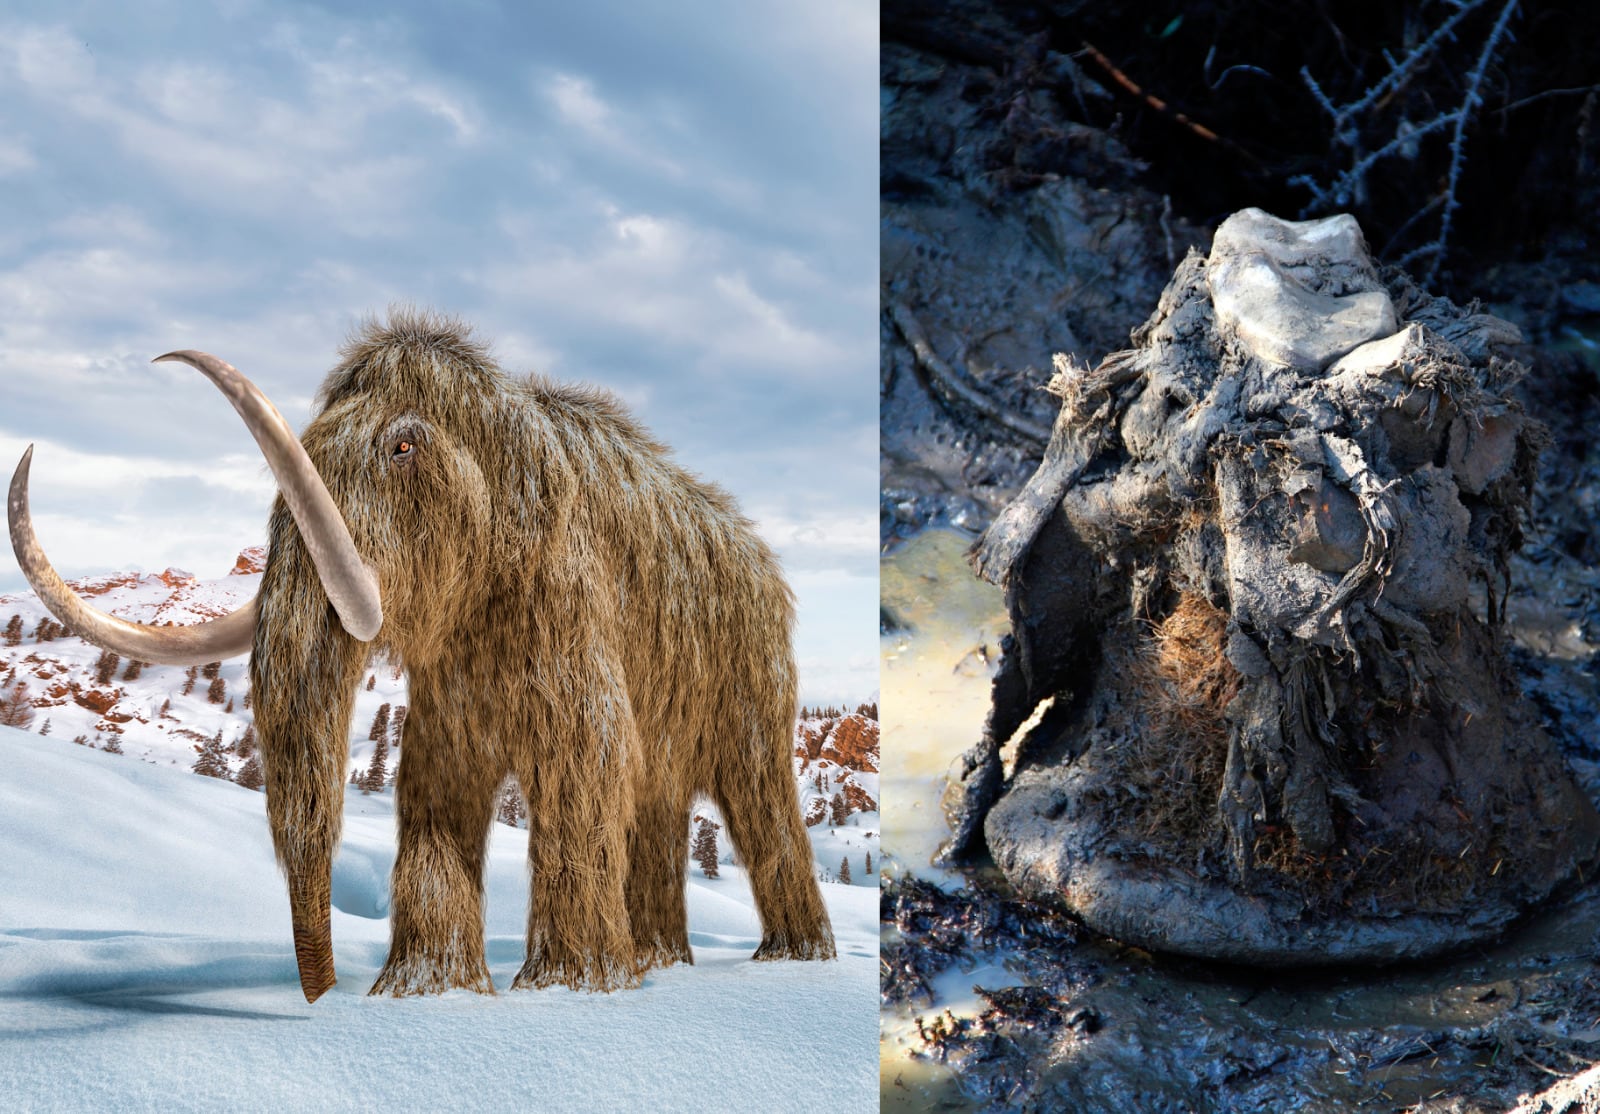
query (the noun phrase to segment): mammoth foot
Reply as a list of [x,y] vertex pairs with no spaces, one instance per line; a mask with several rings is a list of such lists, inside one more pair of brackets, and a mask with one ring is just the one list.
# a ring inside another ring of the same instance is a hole
[[648,941],[636,941],[638,960],[641,970],[667,968],[679,963],[693,965],[694,961],[691,949],[686,939],[682,938],[669,940],[661,938]]
[[539,989],[560,985],[576,990],[607,993],[621,989],[631,989],[640,985],[646,967],[634,957],[596,956],[560,958],[545,954],[527,960],[513,981],[512,990]]
[[837,953],[833,935],[826,927],[814,933],[787,933],[777,932],[765,934],[752,959],[758,961],[794,959],[799,960],[826,960],[836,958]]
[[474,960],[465,960],[459,957],[448,959],[436,959],[415,955],[399,957],[392,954],[369,992],[373,996],[388,995],[397,997],[442,993],[454,989],[465,989],[492,995],[495,991],[487,966],[481,956]]

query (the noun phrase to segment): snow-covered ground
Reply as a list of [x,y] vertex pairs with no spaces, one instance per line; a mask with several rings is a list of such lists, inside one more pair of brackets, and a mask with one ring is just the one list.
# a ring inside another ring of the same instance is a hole
[[[7,1110],[351,1110],[864,1111],[877,1106],[877,893],[874,885],[823,885],[841,954],[834,963],[752,963],[760,927],[742,870],[726,864],[715,881],[689,870],[689,920],[697,965],[652,972],[640,989],[596,996],[557,989],[397,1000],[365,997],[387,949],[387,884],[394,851],[393,797],[348,790],[343,846],[335,866],[333,932],[339,985],[312,1006],[298,990],[284,884],[273,862],[262,794],[176,767],[74,745],[65,730],[50,737],[0,727],[0,1108]],[[521,963],[526,896],[526,832],[496,824],[489,859],[488,958],[497,985],[505,989]],[[836,836],[864,850],[863,832],[851,824]]]

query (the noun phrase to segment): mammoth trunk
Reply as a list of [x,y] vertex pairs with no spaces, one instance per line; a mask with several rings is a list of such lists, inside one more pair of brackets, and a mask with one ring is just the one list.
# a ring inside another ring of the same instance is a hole
[[342,629],[281,503],[273,515],[272,540],[259,599],[263,621],[258,626],[250,667],[257,732],[263,764],[268,813],[276,854],[287,878],[297,963],[307,1001],[314,1001],[335,983],[330,931],[330,886],[332,858],[339,839],[348,748],[348,733],[354,698],[369,650]]
[[294,947],[303,992],[308,1002],[314,1002],[336,983],[332,952],[330,913],[330,890],[331,860],[324,859],[288,869],[288,877]]

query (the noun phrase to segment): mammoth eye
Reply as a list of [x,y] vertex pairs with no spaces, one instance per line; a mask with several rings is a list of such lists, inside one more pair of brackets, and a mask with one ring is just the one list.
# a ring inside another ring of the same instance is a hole
[[403,459],[411,456],[416,448],[415,443],[408,439],[400,439],[395,445],[392,455],[396,458]]

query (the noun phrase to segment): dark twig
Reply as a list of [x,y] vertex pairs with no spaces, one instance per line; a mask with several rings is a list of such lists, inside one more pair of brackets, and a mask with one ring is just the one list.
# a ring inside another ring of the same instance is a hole
[[1509,113],[1550,97],[1584,94],[1591,94],[1600,90],[1600,84],[1594,85],[1544,90],[1505,105],[1495,110],[1497,116],[1503,117]]
[[1365,155],[1360,152],[1363,128],[1447,42],[1453,40],[1462,20],[1487,4],[1489,0],[1460,0],[1454,12],[1420,43],[1398,59],[1385,53],[1390,71],[1359,98],[1345,106],[1335,105],[1307,68],[1300,71],[1310,93],[1331,119],[1334,140],[1354,152],[1354,162],[1325,185],[1305,174],[1289,181],[1307,189],[1312,198],[1300,215],[1309,216],[1313,210],[1344,207],[1365,197],[1368,174],[1382,161],[1396,155],[1414,158],[1419,140],[1433,133],[1449,131],[1450,160],[1443,190],[1407,219],[1390,238],[1390,247],[1427,214],[1440,210],[1439,227],[1435,238],[1400,257],[1401,265],[1425,258],[1430,261],[1422,281],[1432,283],[1445,259],[1460,199],[1461,174],[1464,167],[1467,131],[1484,101],[1483,85],[1504,42],[1512,37],[1508,25],[1521,0],[1506,0],[1482,43],[1473,66],[1466,74],[1460,103],[1422,123],[1412,125],[1402,117],[1393,137]]
[[1424,278],[1424,285],[1432,283],[1443,259],[1445,247],[1448,243],[1455,211],[1459,206],[1458,187],[1460,172],[1464,162],[1466,126],[1482,101],[1481,86],[1489,66],[1498,50],[1500,40],[1509,35],[1509,21],[1518,4],[1518,0],[1509,0],[1501,12],[1481,51],[1476,65],[1469,75],[1465,99],[1462,105],[1451,142],[1452,155],[1445,195],[1446,199],[1437,241],[1441,246]]
[[1173,108],[1165,101],[1148,92],[1121,70],[1104,54],[1085,40],[1081,51],[1106,73],[1114,83],[1128,93],[1144,102],[1148,107],[1207,141],[1217,143],[1259,170],[1262,165],[1258,159],[1236,143],[1224,137]]
[[897,300],[886,300],[891,318],[912,351],[918,363],[939,387],[985,417],[1039,444],[1046,444],[1050,438],[1050,430],[1027,419],[1011,413],[993,401],[970,383],[935,352],[916,318],[905,304]]

